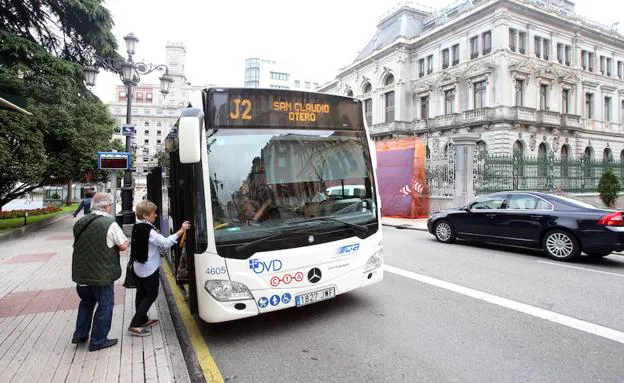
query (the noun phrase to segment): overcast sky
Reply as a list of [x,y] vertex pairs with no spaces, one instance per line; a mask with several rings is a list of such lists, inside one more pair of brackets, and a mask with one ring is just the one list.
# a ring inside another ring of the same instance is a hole
[[[165,63],[165,45],[167,41],[183,41],[187,51],[185,67],[187,78],[193,84],[213,84],[225,86],[242,86],[244,78],[244,59],[250,57],[261,57],[289,63],[303,76],[322,83],[333,79],[341,67],[350,64],[373,36],[380,16],[399,2],[392,0],[381,0],[366,2],[359,0],[319,0],[302,2],[291,0],[237,0],[233,1],[195,0],[105,0],[105,5],[112,13],[115,25],[113,30],[118,39],[120,53],[125,51],[124,35],[132,31],[139,39],[135,58],[156,64]],[[623,19],[624,3],[611,0],[576,0],[576,12],[597,21],[609,24]],[[101,71],[93,91],[105,102],[110,102],[113,96],[114,87],[121,84],[117,76]],[[419,3],[436,8],[456,2],[445,0],[420,0]],[[158,74],[141,79],[143,83],[158,83]]]

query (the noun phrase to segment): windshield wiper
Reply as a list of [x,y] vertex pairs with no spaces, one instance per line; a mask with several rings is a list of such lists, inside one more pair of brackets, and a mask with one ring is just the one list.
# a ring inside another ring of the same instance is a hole
[[348,222],[340,219],[333,216],[324,216],[322,217],[317,217],[304,220],[295,222],[295,224],[299,224],[304,223],[318,221],[332,221],[341,223],[348,227],[353,229],[359,233],[359,234],[364,235],[368,232],[368,228],[364,226]]
[[245,243],[247,244],[240,245],[235,248],[236,252],[242,252],[250,247],[255,245],[269,240],[280,236],[284,234],[294,233],[299,232],[305,232],[307,228],[296,227],[296,228],[290,227],[292,228],[284,229],[264,237],[259,238],[251,242]]

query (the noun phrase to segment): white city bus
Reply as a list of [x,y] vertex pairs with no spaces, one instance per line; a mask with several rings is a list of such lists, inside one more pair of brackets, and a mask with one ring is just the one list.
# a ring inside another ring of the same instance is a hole
[[205,322],[214,323],[229,321],[287,308],[315,303],[382,280],[383,249],[378,189],[376,183],[374,145],[367,134],[361,102],[357,99],[316,93],[270,89],[211,88],[201,91],[201,100],[183,112],[167,142],[171,160],[166,176],[168,184],[168,212],[177,217],[166,226],[175,227],[184,219],[191,219],[194,224],[185,245],[187,260],[172,262],[177,267],[187,263],[191,307]]

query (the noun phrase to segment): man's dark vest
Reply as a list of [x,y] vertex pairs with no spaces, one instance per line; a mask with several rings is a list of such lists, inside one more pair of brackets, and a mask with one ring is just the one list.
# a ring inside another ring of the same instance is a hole
[[[74,248],[72,258],[72,280],[78,284],[84,284],[92,286],[102,286],[109,285],[121,277],[121,270],[118,250],[116,246],[109,248],[107,244],[107,233],[109,228],[115,221],[112,217],[108,217],[94,214],[90,214],[79,219],[74,226],[73,230],[74,234]],[[79,234],[79,238],[75,237]]]

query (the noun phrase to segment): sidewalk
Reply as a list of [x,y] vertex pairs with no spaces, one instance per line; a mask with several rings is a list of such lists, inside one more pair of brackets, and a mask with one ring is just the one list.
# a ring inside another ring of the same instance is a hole
[[[160,320],[159,324],[153,327],[151,335],[143,338],[130,336],[126,330],[134,311],[135,290],[122,288],[123,276],[115,285],[115,304],[112,327],[109,337],[120,339],[116,346],[90,353],[86,344],[76,345],[71,343],[79,301],[71,278],[72,228],[75,220],[69,216],[21,238],[1,241],[0,270],[0,382],[186,382],[190,380],[162,288],[157,301],[151,308],[149,315]],[[127,262],[127,253],[121,257],[122,270]]]
[[382,225],[404,229],[407,229],[423,231],[428,231],[427,226],[427,218],[416,219],[400,218],[386,217],[382,217]]

